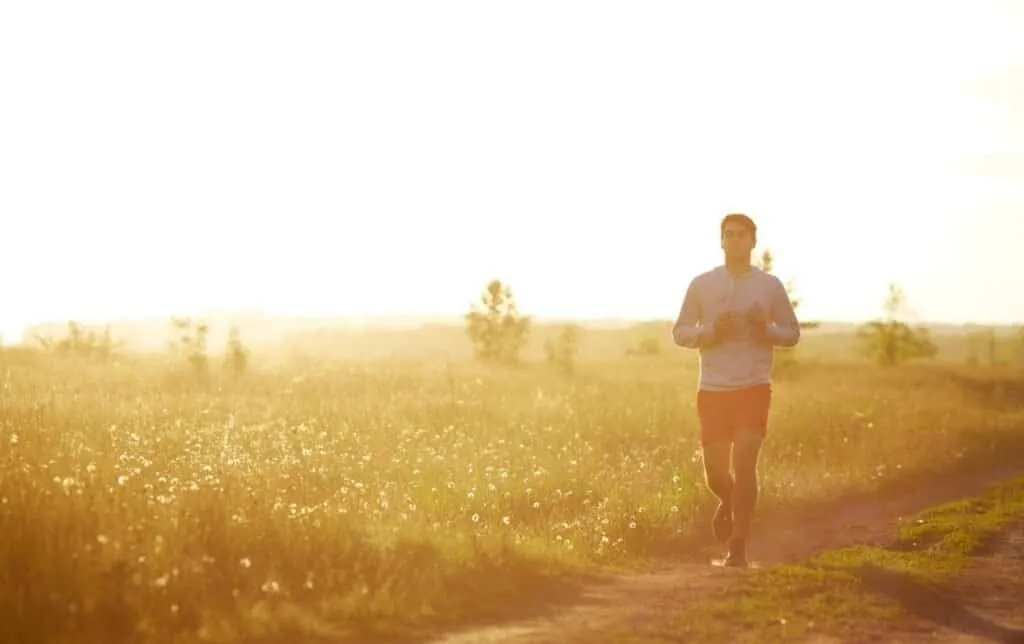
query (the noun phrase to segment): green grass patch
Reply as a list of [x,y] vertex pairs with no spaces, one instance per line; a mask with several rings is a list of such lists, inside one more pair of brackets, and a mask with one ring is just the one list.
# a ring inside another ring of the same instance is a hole
[[813,635],[846,635],[908,616],[897,596],[908,593],[907,588],[940,590],[943,583],[964,569],[969,562],[1006,524],[1024,517],[1024,477],[994,487],[979,497],[945,504],[926,511],[900,524],[894,543],[887,548],[859,545],[826,552],[804,563],[745,571],[736,584],[727,584],[707,601],[691,604],[664,622],[618,638],[616,642],[700,641],[746,641],[769,642],[798,640]]

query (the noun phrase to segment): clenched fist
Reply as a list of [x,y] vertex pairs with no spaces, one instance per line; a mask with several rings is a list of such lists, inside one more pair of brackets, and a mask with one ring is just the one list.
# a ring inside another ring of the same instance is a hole
[[742,327],[742,320],[740,315],[733,311],[727,311],[716,318],[713,324],[713,335],[715,343],[717,343],[737,338],[740,334]]
[[766,313],[760,305],[755,304],[746,314],[746,321],[749,326],[752,337],[758,341],[766,341],[768,337],[768,318]]

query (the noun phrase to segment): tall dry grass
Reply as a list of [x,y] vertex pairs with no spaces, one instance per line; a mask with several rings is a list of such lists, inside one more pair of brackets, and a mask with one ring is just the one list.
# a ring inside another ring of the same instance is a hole
[[[315,364],[202,385],[169,374],[166,365],[141,359],[103,366],[0,353],[0,640],[17,642],[148,641],[266,642],[393,633],[499,613],[524,596],[542,596],[563,571],[619,564],[671,550],[696,528],[697,513],[711,501],[702,484],[693,396],[696,374],[692,360],[671,357],[583,362],[572,379],[535,367],[491,371],[472,364],[403,363]],[[770,433],[762,463],[763,507],[871,490],[899,477],[1021,457],[1024,438],[1021,378],[1009,370],[913,367],[885,370],[865,365],[816,363],[787,368],[776,381]]]

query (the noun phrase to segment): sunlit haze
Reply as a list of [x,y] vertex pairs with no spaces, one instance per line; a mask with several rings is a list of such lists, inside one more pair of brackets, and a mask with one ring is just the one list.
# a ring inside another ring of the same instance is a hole
[[775,251],[779,276],[794,280],[802,318],[857,321],[877,314],[889,280],[902,283],[919,317],[935,321],[1024,322],[1019,276],[1024,265],[1024,2],[605,3],[588,2],[6,3],[0,8],[0,271],[3,278],[0,332],[8,336],[34,321],[147,317],[246,308],[291,315],[461,314],[491,277],[509,281],[523,310],[541,317],[671,319],[692,276],[720,262],[717,223],[726,212],[745,211],[760,224],[762,245]]

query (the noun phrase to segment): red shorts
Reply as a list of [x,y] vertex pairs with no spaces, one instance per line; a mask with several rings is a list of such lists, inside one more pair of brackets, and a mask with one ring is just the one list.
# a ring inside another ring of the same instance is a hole
[[697,391],[697,408],[700,425],[701,442],[705,444],[722,441],[733,441],[737,430],[755,431],[763,437],[766,433],[772,393],[770,383],[742,389],[722,391]]

